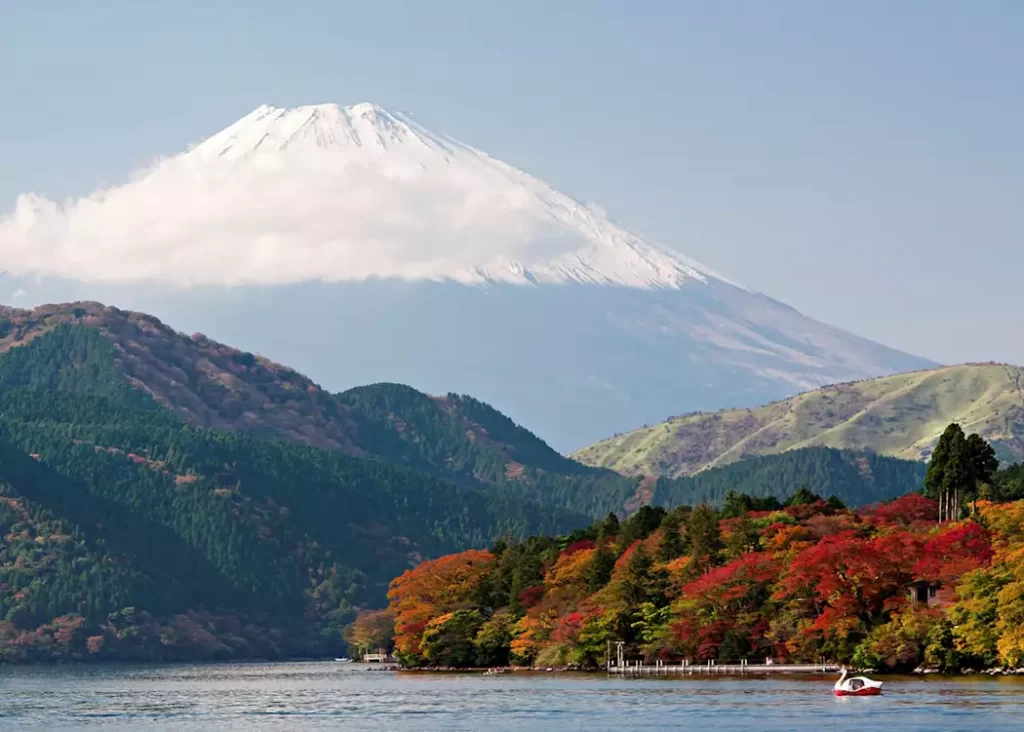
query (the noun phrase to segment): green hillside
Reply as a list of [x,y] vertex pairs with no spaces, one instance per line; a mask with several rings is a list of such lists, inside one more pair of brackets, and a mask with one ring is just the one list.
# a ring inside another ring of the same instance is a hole
[[1003,462],[1024,460],[1024,381],[1021,367],[993,364],[969,364],[826,387],[758,408],[693,414],[673,418],[661,424],[614,437],[577,452],[572,457],[588,465],[609,468],[628,475],[689,475],[752,457],[817,446],[866,451],[909,460],[926,460],[944,427],[956,421],[968,432],[976,432],[991,442]]
[[[537,437],[487,405],[465,395],[430,396],[399,384],[372,384],[332,395],[298,372],[264,358],[216,342],[200,334],[184,335],[150,316],[88,302],[19,310],[0,306],[0,351],[15,361],[30,357],[19,353],[25,345],[47,349],[54,362],[62,362],[65,341],[47,343],[46,335],[72,327],[97,333],[114,347],[107,383],[91,383],[85,391],[104,394],[113,389],[150,398],[191,425],[240,432],[258,437],[334,449],[356,457],[371,457],[441,476],[460,483],[489,486],[509,482],[529,483],[539,475],[578,475],[596,472],[560,455]],[[32,377],[38,387],[74,390],[84,375],[65,363],[53,373],[45,370]]]
[[[94,328],[61,325],[0,356],[0,658],[4,657],[4,638],[17,645],[49,642],[46,629],[62,616],[75,616],[93,630],[124,622],[150,640],[128,649],[115,631],[105,648],[117,657],[181,658],[340,652],[340,627],[352,618],[354,607],[381,604],[388,580],[426,557],[486,544],[502,534],[523,535],[540,528],[562,532],[584,524],[586,517],[537,503],[516,492],[485,492],[384,463],[298,442],[270,442],[245,433],[194,427],[125,380],[115,345]],[[189,637],[169,644],[160,639],[180,623]],[[109,620],[127,609],[133,620]]]

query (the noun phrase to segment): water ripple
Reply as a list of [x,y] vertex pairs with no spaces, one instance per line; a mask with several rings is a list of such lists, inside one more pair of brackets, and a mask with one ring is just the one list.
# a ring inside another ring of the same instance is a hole
[[0,729],[183,731],[187,730],[316,730],[337,728],[407,730],[553,730],[569,730],[690,729],[713,726],[714,732],[755,730],[759,732],[884,729],[899,732],[943,730],[1017,731],[1024,716],[1024,678],[923,679],[909,678],[887,679],[886,694],[872,699],[844,699],[831,696],[832,677],[800,677],[759,679],[699,678],[614,679],[600,675],[514,674],[487,677],[477,674],[396,674],[331,663],[246,664],[151,666],[125,665],[0,668]]

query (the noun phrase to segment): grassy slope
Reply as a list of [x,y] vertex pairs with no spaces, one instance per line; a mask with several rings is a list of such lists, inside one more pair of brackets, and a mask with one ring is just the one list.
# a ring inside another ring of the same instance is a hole
[[664,423],[605,440],[575,453],[573,457],[587,464],[606,467],[628,474],[690,475],[704,469],[729,464],[749,456],[771,454],[804,447],[821,446],[874,451],[884,455],[915,460],[926,459],[943,429],[951,422],[958,421],[967,432],[978,432],[992,442],[1003,461],[1024,459],[1024,371],[1020,367],[990,364],[974,364],[948,367],[826,387],[755,409],[737,409],[673,418]]

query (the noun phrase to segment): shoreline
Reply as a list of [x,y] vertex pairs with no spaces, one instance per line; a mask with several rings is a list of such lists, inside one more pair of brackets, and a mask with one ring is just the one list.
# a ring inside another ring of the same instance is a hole
[[[653,673],[610,672],[606,669],[596,668],[507,666],[491,668],[481,667],[430,667],[408,668],[394,666],[383,670],[389,670],[406,674],[463,674],[486,675],[525,674],[581,674],[628,678],[678,678],[685,677],[708,678],[745,678],[766,679],[779,677],[810,676],[830,677],[840,673],[831,669],[801,670],[781,669],[769,672],[754,670],[744,672],[734,671],[713,672],[699,671],[703,666],[686,667],[686,671],[680,671],[678,666],[664,667],[670,670]],[[934,676],[944,678],[962,678],[984,676],[1024,676],[1024,668],[1007,668],[978,670],[972,669],[944,673],[932,668],[907,671],[898,671],[874,669],[851,669],[850,673],[876,675],[882,677],[923,677]],[[364,666],[373,664],[359,664]]]
[[[356,662],[341,664],[332,658],[298,657],[293,658],[247,658],[208,660],[155,660],[121,659],[88,660],[80,659],[58,659],[28,662],[0,660],[0,669],[30,668],[63,666],[74,667],[104,667],[123,665],[147,667],[196,665],[211,666],[227,665],[324,663],[369,672],[392,672],[406,674],[524,675],[565,674],[606,675],[610,677],[635,678],[649,677],[660,678],[686,677],[721,678],[751,678],[764,679],[782,676],[831,676],[839,673],[828,664],[809,669],[807,664],[798,669],[788,669],[782,664],[767,672],[760,667],[742,666],[738,664],[723,664],[711,667],[724,670],[708,672],[706,665],[647,667],[658,671],[610,671],[604,668],[592,668],[565,666],[537,667],[528,666],[478,667],[403,667],[399,663]],[[953,672],[942,672],[935,668],[918,667],[912,670],[899,671],[878,669],[849,669],[851,673],[871,674],[880,676],[962,678],[983,676],[992,677],[1007,677],[1024,676],[1024,667],[1017,668],[963,669]],[[751,670],[739,671],[740,667]]]

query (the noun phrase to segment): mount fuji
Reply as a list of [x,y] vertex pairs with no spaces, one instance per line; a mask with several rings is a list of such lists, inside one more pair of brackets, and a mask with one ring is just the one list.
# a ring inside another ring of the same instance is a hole
[[935,365],[815,321],[764,295],[748,290],[667,247],[645,240],[535,178],[462,143],[427,130],[410,117],[369,104],[261,107],[182,154],[159,160],[118,186],[60,204],[33,194],[21,195],[0,224],[0,301],[20,305],[88,299],[153,313],[178,329],[195,331],[286,363],[335,390],[366,382],[397,381],[431,392],[463,391],[489,402],[565,450],[685,411],[751,406],[823,385]]

